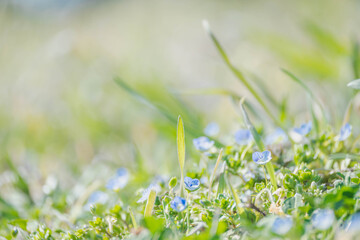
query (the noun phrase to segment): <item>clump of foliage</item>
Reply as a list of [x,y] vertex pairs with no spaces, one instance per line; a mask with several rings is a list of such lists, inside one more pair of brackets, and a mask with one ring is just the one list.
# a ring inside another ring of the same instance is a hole
[[[150,182],[139,183],[144,188],[136,194],[136,184],[131,183],[137,179],[142,179],[139,173],[123,168],[118,169],[105,185],[91,184],[84,195],[75,201],[68,199],[67,194],[56,189],[51,189],[42,203],[34,203],[29,193],[29,187],[9,158],[7,160],[16,178],[16,187],[28,198],[31,209],[28,214],[22,213],[20,208],[0,198],[1,220],[0,232],[4,239],[148,239],[256,239],[260,237],[268,239],[349,239],[356,236],[360,230],[360,221],[359,202],[360,190],[359,147],[357,143],[360,137],[355,135],[349,120],[352,108],[351,102],[345,113],[343,126],[337,131],[329,125],[324,107],[313,92],[304,82],[288,71],[283,71],[308,93],[312,119],[298,127],[294,126],[281,113],[279,118],[268,106],[268,99],[262,98],[242,72],[233,66],[219,42],[205,22],[205,27],[228,67],[251,93],[277,128],[271,134],[265,134],[264,128],[253,125],[251,116],[255,117],[253,105],[236,95],[230,96],[241,112],[245,127],[234,134],[234,144],[224,144],[217,139],[218,129],[216,124],[209,125],[205,130],[203,136],[188,130],[180,115],[177,120],[177,151],[179,165],[173,167],[179,169],[177,176],[165,177],[156,177]],[[193,140],[193,145],[198,151],[196,157],[199,161],[190,163],[185,151],[185,143]],[[143,96],[127,86],[122,80],[115,79],[119,85],[136,97],[145,100]],[[360,80],[354,80],[348,86],[354,89],[354,97],[360,87]],[[176,121],[173,117],[165,114],[170,121]],[[194,139],[185,138],[186,131]],[[123,191],[131,194],[122,195]]]

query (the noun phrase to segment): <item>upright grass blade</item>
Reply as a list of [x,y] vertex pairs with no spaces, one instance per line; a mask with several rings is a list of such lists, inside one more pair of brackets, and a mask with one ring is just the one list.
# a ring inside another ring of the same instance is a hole
[[[253,137],[256,144],[261,152],[263,152],[265,149],[264,145],[261,139],[261,137],[258,133],[255,128],[252,124],[248,116],[243,104],[244,100],[244,98],[240,100],[240,107],[242,111],[246,126],[250,131]],[[273,165],[271,162],[269,162],[265,164],[265,166],[266,168],[270,177],[270,180],[275,190],[276,188],[277,190],[277,185],[276,181],[275,172]]]
[[222,167],[221,172],[219,176],[219,182],[217,192],[217,194],[222,193],[225,191],[226,185],[226,181],[225,177],[226,171],[226,162],[224,162]]
[[177,145],[178,159],[180,167],[181,174],[180,191],[180,195],[183,196],[184,196],[184,185],[183,187],[184,181],[184,173],[185,153],[185,138],[184,127],[183,122],[181,116],[178,117],[177,130]]
[[220,161],[222,158],[223,148],[221,149],[220,150],[216,163],[212,174],[210,180],[209,189],[208,196],[209,200],[211,196],[211,190],[212,186],[216,173],[216,171],[220,162]]
[[276,124],[280,126],[281,126],[281,124],[277,119],[272,112],[267,106],[263,100],[260,96],[245,77],[241,71],[240,71],[235,67],[234,67],[220,43],[212,32],[209,25],[207,21],[204,20],[203,23],[204,28],[210,37],[216,47],[222,58],[225,63],[232,72],[245,86],[255,98],[263,108],[265,111],[274,122]]
[[152,215],[152,212],[154,205],[156,197],[156,193],[155,190],[151,190],[149,195],[147,201],[144,214],[144,217],[148,217]]
[[134,229],[137,229],[137,225],[133,212],[131,207],[129,207],[129,212],[130,216],[133,226]]

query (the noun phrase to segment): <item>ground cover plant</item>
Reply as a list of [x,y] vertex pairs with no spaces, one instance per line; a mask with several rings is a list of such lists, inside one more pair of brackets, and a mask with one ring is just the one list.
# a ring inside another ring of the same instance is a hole
[[[267,89],[257,86],[259,82],[251,81],[234,65],[205,20],[204,27],[227,67],[253,96],[250,100],[231,92],[216,89],[202,91],[208,94],[226,94],[234,104],[234,111],[239,111],[242,127],[231,137],[234,141],[227,143],[219,140],[220,133],[217,124],[211,123],[203,130],[184,121],[182,117],[171,114],[160,105],[153,103],[126,83],[123,79],[116,77],[113,82],[135,99],[163,115],[176,128],[176,141],[170,144],[177,145],[177,153],[169,153],[169,157],[177,157],[177,175],[167,176],[163,175],[149,176],[139,155],[136,169],[119,168],[112,171],[112,175],[107,176],[106,182],[96,181],[89,183],[80,196],[76,195],[77,189],[72,192],[61,191],[54,179],[48,178],[43,188],[47,195],[35,201],[28,183],[18,170],[8,155],[4,157],[11,172],[11,183],[25,199],[20,203],[12,203],[0,197],[0,232],[3,239],[256,239],[260,237],[270,239],[356,239],[360,228],[359,196],[360,192],[359,143],[358,127],[351,124],[350,120],[354,110],[353,101],[360,88],[360,80],[347,81],[343,86],[353,89],[354,93],[341,119],[342,124],[339,129],[329,124],[329,108],[304,81],[288,70],[281,70],[309,96],[304,102],[308,107],[309,119],[299,125],[294,125],[294,118],[288,114],[287,102],[277,103]],[[351,59],[355,79],[359,78],[359,58],[358,45],[354,44]],[[189,146],[197,151],[189,158]],[[272,131],[265,129],[269,124],[273,126]],[[253,125],[255,119],[262,124]]]

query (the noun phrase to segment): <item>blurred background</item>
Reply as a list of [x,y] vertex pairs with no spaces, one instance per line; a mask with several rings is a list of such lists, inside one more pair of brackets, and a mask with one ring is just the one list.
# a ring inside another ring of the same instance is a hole
[[[355,78],[352,58],[354,43],[359,40],[360,2],[356,1],[229,1],[202,0],[194,1],[164,1],[134,0],[130,1],[62,0],[1,0],[0,5],[0,147],[1,151],[0,168],[0,194],[7,199],[14,176],[14,169],[29,182],[31,194],[34,199],[40,198],[47,190],[42,187],[55,181],[61,189],[68,189],[81,180],[86,183],[103,178],[115,169],[122,166],[135,170],[141,164],[150,175],[176,172],[177,160],[175,138],[175,122],[168,119],[176,119],[180,113],[184,118],[185,128],[191,127],[199,134],[187,135],[187,153],[195,152],[191,140],[203,132],[204,127],[211,122],[217,122],[220,126],[219,139],[226,144],[232,143],[233,132],[242,126],[241,116],[229,97],[202,89],[227,89],[247,98],[262,115],[262,111],[245,88],[232,74],[222,60],[202,26],[202,20],[207,19],[213,31],[227,52],[233,64],[271,93],[277,102],[286,101],[292,124],[297,125],[310,119],[303,89],[282,72],[281,67],[289,70],[308,84],[328,109],[330,122],[335,129],[339,128],[348,102],[353,92],[345,85]],[[132,94],[114,82],[116,75],[137,94]],[[265,115],[263,119],[253,119],[258,124],[263,124],[270,129],[275,127]],[[359,123],[358,112],[351,121]],[[189,158],[200,156],[188,154]]]

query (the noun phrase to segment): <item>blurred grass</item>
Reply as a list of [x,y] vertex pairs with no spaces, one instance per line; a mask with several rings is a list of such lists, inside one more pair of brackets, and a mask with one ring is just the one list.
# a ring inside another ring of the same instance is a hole
[[[39,10],[4,1],[0,3],[0,144],[2,148],[2,157],[0,161],[0,195],[13,191],[11,172],[30,185],[29,190],[22,184],[19,188],[36,200],[44,194],[42,188],[48,176],[56,175],[61,188],[72,188],[80,178],[85,185],[97,178],[101,179],[114,167],[125,166],[139,171],[138,179],[174,171],[173,167],[176,162],[176,119],[179,114],[183,115],[187,139],[187,156],[192,157],[192,138],[201,135],[206,124],[212,121],[219,122],[222,134],[217,141],[228,141],[223,135],[230,135],[243,124],[236,112],[239,98],[245,96],[249,113],[264,116],[260,106],[251,95],[231,74],[221,60],[201,26],[201,22],[205,17],[212,25],[212,29],[221,40],[222,45],[230,57],[232,66],[240,68],[263,94],[282,123],[288,118],[291,124],[298,124],[312,117],[302,100],[306,92],[302,91],[281,72],[280,68],[294,70],[322,102],[334,107],[330,109],[331,121],[340,125],[348,100],[352,98],[352,91],[345,84],[358,77],[359,59],[356,42],[358,38],[359,2],[343,4],[337,1],[268,2],[228,1],[192,1],[172,2],[156,1],[106,1],[102,3],[78,4],[73,7],[58,7]],[[122,76],[122,87],[127,86],[143,96],[150,103],[161,109],[162,115],[142,104],[113,82],[114,76]],[[6,200],[0,199],[1,208],[9,210],[8,214],[13,214],[7,204],[13,201],[8,195]],[[99,174],[88,168],[96,168],[100,165],[109,167]],[[359,122],[359,110],[351,118],[354,124]],[[236,103],[236,107],[228,100],[232,97]],[[354,100],[355,110],[360,105]],[[12,162],[5,161],[7,154]]]

